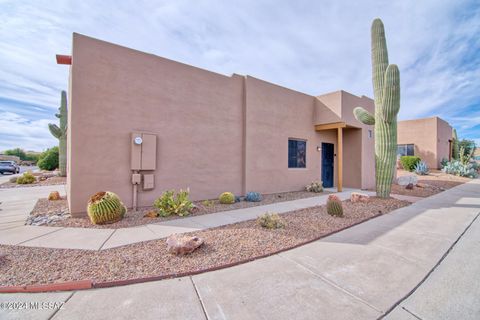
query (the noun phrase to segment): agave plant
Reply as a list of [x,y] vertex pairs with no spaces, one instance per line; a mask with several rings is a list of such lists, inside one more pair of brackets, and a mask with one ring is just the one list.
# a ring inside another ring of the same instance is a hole
[[421,175],[428,175],[429,171],[429,169],[427,163],[424,161],[419,161],[415,166],[414,170],[416,174]]

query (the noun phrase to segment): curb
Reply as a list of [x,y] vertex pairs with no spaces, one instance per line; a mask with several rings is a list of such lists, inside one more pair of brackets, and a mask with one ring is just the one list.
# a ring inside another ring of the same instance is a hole
[[178,273],[173,273],[162,275],[131,279],[108,281],[98,283],[91,280],[84,280],[47,284],[36,285],[16,286],[0,286],[0,293],[26,293],[82,290],[89,289],[104,288],[127,285],[182,277],[191,276],[207,272],[215,271],[247,263],[255,260],[264,258],[297,248],[304,245],[308,244],[350,228],[386,214],[379,213],[366,219],[345,227],[322,235],[301,243],[274,252],[246,259],[231,263],[213,267],[194,271]]
[[74,281],[57,283],[47,284],[32,285],[20,286],[4,286],[0,287],[0,293],[30,293],[41,292],[64,291],[69,291],[78,290],[89,289],[93,287],[93,282],[90,280],[82,280],[78,281]]

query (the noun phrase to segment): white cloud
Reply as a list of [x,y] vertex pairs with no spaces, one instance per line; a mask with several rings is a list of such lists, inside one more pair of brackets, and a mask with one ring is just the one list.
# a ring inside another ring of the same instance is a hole
[[401,71],[402,97],[401,119],[439,115],[459,128],[459,134],[480,134],[471,130],[478,122],[471,119],[480,114],[473,109],[480,97],[480,59],[471,53],[479,50],[480,13],[477,1],[415,0],[380,1],[374,0],[353,2],[344,0],[312,1],[267,1],[249,0],[240,2],[199,0],[194,2],[185,0],[171,1],[86,1],[37,0],[33,1],[0,1],[0,39],[0,78],[5,80],[0,85],[0,97],[51,107],[51,115],[45,114],[44,118],[54,122],[53,114],[58,106],[59,91],[67,87],[68,67],[55,65],[55,53],[70,53],[71,32],[77,32],[228,75],[232,73],[246,74],[314,95],[341,89],[357,94],[372,95],[370,56],[370,25],[373,18],[381,17],[385,23],[390,61],[399,65]]
[[38,151],[58,145],[58,140],[51,135],[48,129],[48,123],[53,122],[48,119],[29,120],[17,114],[9,112],[0,112],[0,135],[2,138],[2,147],[0,151],[15,148],[19,146],[26,150],[33,150]]

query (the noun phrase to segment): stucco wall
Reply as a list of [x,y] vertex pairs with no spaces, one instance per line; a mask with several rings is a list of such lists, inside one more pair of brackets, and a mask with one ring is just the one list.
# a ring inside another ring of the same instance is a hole
[[[247,76],[246,105],[246,174],[247,180],[246,190],[269,193],[304,189],[305,185],[316,179],[320,179],[320,154],[316,149],[322,139],[322,134],[315,132],[313,122],[314,101],[313,97]],[[288,168],[288,138],[307,140],[306,168]]]
[[436,168],[441,168],[441,160],[444,158],[449,160],[450,152],[450,142],[448,141],[452,139],[452,128],[447,122],[442,119],[437,117],[437,143],[436,164]]
[[[74,33],[69,95],[68,158],[69,156],[67,191],[72,214],[84,214],[89,197],[97,191],[108,190],[117,193],[128,207],[132,207],[133,197],[130,162],[132,132],[147,132],[157,135],[157,169],[151,172],[155,175],[155,188],[148,192],[139,187],[138,206],[149,206],[165,190],[190,188],[192,200],[216,198],[221,192],[230,191],[238,195],[250,190],[266,193],[300,190],[309,182],[321,179],[321,153],[316,149],[323,142],[333,143],[338,155],[336,130],[316,132],[314,126],[318,120],[318,101],[315,97],[281,87],[255,78],[236,75],[229,77],[80,35]],[[369,148],[373,140],[365,140],[366,130],[346,129],[344,137],[344,187],[365,187],[373,173],[367,161],[372,155],[362,149]],[[288,169],[288,138],[307,140],[307,167],[303,169]],[[346,110],[369,102],[353,95],[342,101],[344,93],[340,91],[325,99],[336,112],[327,112],[329,119],[336,120]],[[338,183],[335,169],[334,184]],[[337,156],[333,164],[337,167]]]
[[448,146],[448,141],[451,137],[452,129],[445,121],[436,117],[420,119],[400,121],[398,124],[398,144],[414,144],[415,155],[418,156],[425,161],[430,168],[439,168],[442,157],[448,158],[449,153]]
[[130,162],[130,134],[134,131],[148,131],[157,135],[157,169],[155,173],[156,188],[151,191],[139,191],[139,206],[149,205],[166,189],[190,188],[192,199],[214,198],[220,193],[227,190],[237,194],[241,193],[242,170],[242,77],[227,77],[158,57],[75,34],[73,48],[73,66],[72,70],[69,138],[71,164],[69,169],[70,179],[69,195],[72,213],[84,212],[89,195],[101,190],[110,190],[119,194],[127,206],[132,206],[132,192]]

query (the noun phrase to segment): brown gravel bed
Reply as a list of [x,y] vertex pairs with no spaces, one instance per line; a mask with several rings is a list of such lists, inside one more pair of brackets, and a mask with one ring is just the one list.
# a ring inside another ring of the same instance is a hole
[[205,239],[205,244],[188,256],[175,256],[168,253],[164,239],[151,241],[100,251],[53,249],[0,245],[0,251],[8,255],[0,261],[0,285],[25,285],[55,283],[79,280],[91,280],[97,283],[157,276],[175,277],[177,273],[195,272],[246,261],[297,246],[378,215],[387,213],[398,208],[408,206],[409,202],[393,199],[381,199],[373,197],[369,203],[353,203],[344,200],[345,218],[336,218],[328,215],[324,205],[300,210],[290,213],[281,215],[287,223],[286,229],[268,230],[262,228],[253,220],[192,233]]
[[[328,194],[328,192],[319,193],[315,193],[303,191],[290,192],[263,195],[263,200],[259,202],[250,202],[242,201],[231,204],[220,204],[218,200],[211,200],[213,205],[205,206],[202,201],[195,201],[194,203],[197,207],[189,217],[224,211],[251,207],[255,206],[271,204],[277,202],[287,201],[318,196]],[[46,225],[48,226],[63,227],[98,228],[121,228],[132,227],[175,219],[182,219],[182,217],[175,216],[151,218],[145,218],[144,215],[154,207],[146,207],[135,211],[129,210],[124,219],[116,223],[104,225],[93,225],[87,217],[77,218],[73,217]],[[38,207],[33,210],[31,215],[40,215],[44,214],[43,207]],[[68,210],[66,202],[64,202],[64,206],[58,210]],[[42,201],[43,199],[38,200]]]
[[[422,176],[418,176],[418,181],[417,185],[411,190],[405,189],[405,186],[401,186],[396,184],[392,184],[392,189],[391,193],[396,194],[411,196],[422,197],[428,197],[439,193],[471,180],[470,178],[461,177],[448,174],[446,174],[438,170],[431,170],[429,175]],[[407,171],[401,170],[397,170],[397,176],[410,175],[416,174]]]
[[43,181],[37,181],[31,184],[20,184],[8,182],[3,182],[5,183],[0,184],[0,189],[11,188],[15,188],[32,187],[39,186],[58,185],[62,185],[66,184],[66,177],[51,177]]

